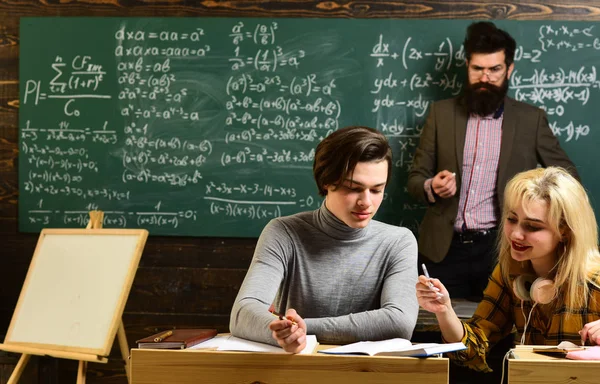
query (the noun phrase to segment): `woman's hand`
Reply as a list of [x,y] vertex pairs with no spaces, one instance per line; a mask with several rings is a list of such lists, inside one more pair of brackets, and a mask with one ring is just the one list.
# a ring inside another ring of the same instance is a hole
[[455,313],[451,305],[451,301],[448,292],[442,283],[437,279],[432,279],[422,275],[418,277],[418,282],[416,285],[416,289],[419,305],[429,312],[435,313],[443,339],[447,342],[460,342],[464,337],[464,329],[462,323]]
[[588,338],[591,345],[600,345],[600,319],[592,322],[585,324],[583,328],[579,332],[582,342],[583,346]]
[[445,312],[451,307],[451,303],[448,291],[446,289],[442,283],[437,279],[429,278],[421,274],[416,285],[416,292],[419,305],[428,311],[436,314]]

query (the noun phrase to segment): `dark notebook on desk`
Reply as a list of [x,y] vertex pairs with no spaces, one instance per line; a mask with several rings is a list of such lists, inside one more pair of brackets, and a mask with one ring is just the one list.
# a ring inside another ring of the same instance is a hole
[[185,349],[212,338],[217,335],[217,329],[173,329],[172,334],[161,339],[165,332],[161,332],[136,341],[138,348],[143,349]]

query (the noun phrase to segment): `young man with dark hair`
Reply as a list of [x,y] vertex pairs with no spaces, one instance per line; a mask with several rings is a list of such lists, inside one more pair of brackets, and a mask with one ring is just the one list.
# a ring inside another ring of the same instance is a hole
[[490,22],[478,22],[470,25],[464,42],[468,80],[461,96],[433,103],[425,123],[408,178],[408,190],[414,197],[428,205],[419,233],[419,255],[426,264],[431,275],[442,280],[452,297],[480,299],[496,260],[496,231],[503,199],[503,191],[507,181],[519,172],[542,166],[561,166],[577,177],[576,169],[563,150],[549,127],[546,115],[541,109],[515,100],[506,96],[514,66],[515,40],[507,33]]
[[[278,344],[289,352],[299,353],[306,344],[306,334],[315,334],[319,342],[342,344],[365,340],[379,340],[398,337],[410,339],[416,322],[418,307],[415,296],[417,250],[416,239],[408,229],[385,224],[372,219],[382,202],[392,163],[392,152],[384,135],[371,128],[352,126],[334,132],[317,146],[313,167],[313,172],[320,194],[326,198],[319,209],[271,220],[264,229],[258,241],[252,262],[232,308],[230,330],[233,335],[265,343]],[[285,313],[285,319],[274,319],[267,311],[272,302],[277,312]]]

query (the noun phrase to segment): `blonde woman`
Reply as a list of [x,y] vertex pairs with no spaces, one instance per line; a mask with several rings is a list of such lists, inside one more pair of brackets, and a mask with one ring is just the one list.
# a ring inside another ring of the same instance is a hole
[[443,339],[447,342],[463,342],[468,349],[449,355],[456,363],[479,371],[490,372],[485,358],[491,346],[510,334],[515,325],[522,344],[555,345],[563,341],[592,345],[600,344],[600,257],[598,250],[597,223],[585,190],[571,175],[561,168],[551,167],[536,169],[517,174],[507,185],[499,238],[499,261],[490,278],[482,300],[472,318],[463,322],[459,320],[452,308],[447,290],[439,280],[420,276],[416,287],[419,304],[425,309],[436,314]]

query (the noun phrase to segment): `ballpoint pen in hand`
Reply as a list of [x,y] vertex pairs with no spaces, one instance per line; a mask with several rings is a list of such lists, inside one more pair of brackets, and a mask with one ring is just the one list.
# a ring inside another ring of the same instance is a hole
[[430,279],[431,279],[425,264],[423,263],[422,262],[422,267],[424,274],[427,279],[429,279],[428,284],[429,288],[435,291],[438,297],[439,298],[443,297],[443,294],[439,292],[439,291],[433,284]]

